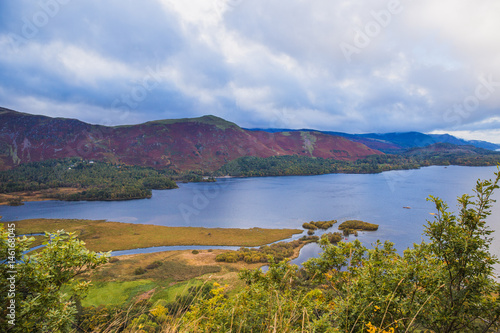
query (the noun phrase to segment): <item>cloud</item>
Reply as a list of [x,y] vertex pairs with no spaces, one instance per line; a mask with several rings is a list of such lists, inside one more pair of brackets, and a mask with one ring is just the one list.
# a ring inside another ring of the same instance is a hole
[[[496,0],[486,0],[476,3],[465,0],[422,1],[394,0],[354,1],[290,0],[200,0],[185,2],[170,0],[139,2],[111,0],[104,3],[96,1],[43,0],[39,3],[25,0],[0,4],[0,69],[0,94],[5,106],[27,112],[61,116],[67,109],[67,115],[94,123],[129,124],[147,120],[215,114],[246,127],[286,127],[359,132],[411,131],[476,131],[487,128],[494,136],[499,124],[495,117],[500,107],[500,46],[498,40],[500,5]],[[456,106],[469,102],[485,79],[490,81],[491,94],[468,110],[456,112]],[[346,54],[345,45],[350,45],[352,53]]]

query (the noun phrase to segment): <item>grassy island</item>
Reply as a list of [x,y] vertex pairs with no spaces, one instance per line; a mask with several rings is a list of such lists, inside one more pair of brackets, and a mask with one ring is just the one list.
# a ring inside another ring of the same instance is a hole
[[335,224],[337,223],[337,220],[332,220],[328,221],[313,221],[304,223],[302,226],[305,229],[314,230],[321,229],[326,230],[330,228]]
[[340,224],[338,228],[340,230],[344,230],[349,229],[353,230],[374,231],[378,230],[379,226],[379,225],[361,221],[359,220],[349,220]]

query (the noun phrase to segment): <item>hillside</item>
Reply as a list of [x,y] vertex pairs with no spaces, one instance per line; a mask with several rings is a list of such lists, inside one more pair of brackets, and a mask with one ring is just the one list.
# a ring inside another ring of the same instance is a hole
[[110,127],[88,124],[75,119],[57,118],[35,115],[0,108],[0,170],[6,170],[23,163],[70,157],[79,157],[110,162],[170,169],[181,171],[202,169],[206,171],[216,170],[228,162],[240,157],[249,156],[264,157],[294,155],[329,158],[352,161],[368,156],[382,153],[361,143],[339,136],[310,131],[301,131],[274,133],[244,130],[235,124],[214,116],[205,116],[197,118],[153,121],[136,125]]
[[[351,134],[339,132],[325,131],[321,131],[321,133],[345,137],[352,141],[361,143],[369,147],[386,153],[395,154],[404,153],[406,150],[417,147],[423,147],[438,143],[448,143],[456,145],[467,145],[490,150],[495,150],[500,149],[500,145],[484,141],[476,140],[469,140],[460,139],[448,134],[426,134],[418,132],[403,132],[383,133]],[[249,129],[253,131],[266,131],[272,133],[277,133],[285,131],[297,131],[288,129]],[[310,130],[301,130],[305,132]]]

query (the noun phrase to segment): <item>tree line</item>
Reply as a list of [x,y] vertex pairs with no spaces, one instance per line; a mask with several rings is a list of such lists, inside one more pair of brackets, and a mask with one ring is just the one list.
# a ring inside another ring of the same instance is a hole
[[144,198],[151,197],[152,189],[171,189],[177,187],[176,183],[166,174],[151,168],[84,160],[77,158],[67,158],[69,159],[50,160],[23,164],[13,169],[0,172],[0,193],[8,193],[45,190],[59,188],[75,188],[79,192],[70,194],[62,193],[46,194],[52,198],[62,200],[114,200]]
[[471,154],[453,153],[427,152],[422,154],[380,155],[374,155],[354,161],[348,161],[296,155],[288,156],[276,156],[265,158],[250,156],[241,157],[226,164],[213,174],[217,176],[227,175],[241,177],[266,176],[311,175],[335,173],[352,173],[356,174],[377,173],[393,170],[404,170],[415,169],[426,166],[437,165],[494,166],[500,163],[500,154],[493,152],[489,154]]

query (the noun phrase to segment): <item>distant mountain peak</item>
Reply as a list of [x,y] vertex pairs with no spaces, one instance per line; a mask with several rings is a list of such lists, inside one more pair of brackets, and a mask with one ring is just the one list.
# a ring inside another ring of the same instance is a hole
[[210,125],[215,126],[220,129],[224,130],[230,128],[237,130],[241,130],[241,128],[236,124],[214,115],[204,115],[204,116],[192,118],[168,119],[158,120],[146,122],[145,124],[156,124],[169,125],[183,123],[194,123]]

